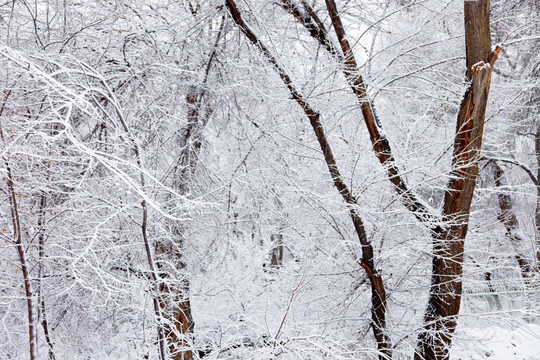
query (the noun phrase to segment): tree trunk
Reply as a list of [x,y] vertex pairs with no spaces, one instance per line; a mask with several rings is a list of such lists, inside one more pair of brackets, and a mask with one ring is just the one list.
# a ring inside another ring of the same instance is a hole
[[470,211],[478,170],[478,155],[482,142],[485,114],[491,78],[492,69],[500,48],[490,53],[491,45],[489,27],[489,0],[465,1],[465,35],[467,54],[467,78],[471,83],[460,106],[454,143],[451,178],[444,199],[443,217],[445,225],[433,234],[433,247],[432,282],[428,304],[424,318],[424,327],[418,338],[415,359],[448,359],[453,334],[457,324],[457,316],[460,310],[462,287],[462,270],[465,239],[467,234]]
[[[194,355],[193,346],[193,335],[195,324],[191,313],[190,290],[190,283],[185,273],[186,263],[183,258],[184,245],[185,241],[184,226],[176,222],[169,223],[171,238],[156,242],[155,251],[161,281],[159,285],[159,302],[164,321],[164,329],[171,360],[192,360]],[[187,114],[187,125],[178,133],[179,141],[178,146],[181,150],[178,156],[172,176],[172,187],[182,194],[188,194],[192,182],[192,176],[198,166],[198,159],[201,149],[201,133],[207,121],[208,113],[204,112],[203,101],[206,93],[205,88],[221,37],[224,24],[224,17],[222,17],[220,26],[210,55],[205,67],[204,77],[200,86],[192,86],[186,94]]]
[[[183,272],[186,265],[182,258],[182,243],[174,243],[170,240],[166,242],[162,241],[157,243],[155,253],[158,258],[157,265],[160,277],[159,292],[159,303],[164,322],[164,333],[171,360],[193,360],[192,343],[194,324],[191,313],[191,307],[189,295],[189,281]],[[178,232],[177,237],[182,239],[183,235]]]
[[45,337],[45,339],[49,349],[49,360],[56,360],[54,353],[53,343],[52,343],[47,319],[47,315],[45,303],[45,299],[42,292],[42,281],[44,274],[44,268],[43,263],[45,256],[45,235],[44,231],[45,221],[46,193],[42,191],[40,198],[38,221],[37,223],[39,234],[38,238],[39,242],[39,272],[37,296],[38,298],[39,314],[41,317],[41,323]]
[[328,169],[335,186],[349,207],[349,213],[362,248],[362,259],[359,264],[364,268],[371,284],[372,300],[372,328],[380,353],[380,359],[386,359],[391,358],[392,348],[390,341],[386,333],[386,294],[381,274],[375,267],[373,247],[366,234],[363,222],[355,209],[358,204],[356,199],[344,182],[326,135],[319,114],[307,101],[294,85],[290,77],[280,65],[277,60],[244,21],[238,10],[234,0],[226,0],[226,5],[232,18],[246,36],[262,53],[273,67],[289,91],[292,97],[300,106],[309,120],[322,152]]
[[540,126],[536,131],[535,146],[536,154],[537,172],[536,177],[537,181],[536,188],[536,215],[535,219],[536,229],[536,261],[537,261],[536,265],[536,269],[540,272]]
[[8,177],[7,181],[9,200],[11,208],[11,215],[14,234],[14,238],[19,260],[20,269],[22,273],[25,293],[27,308],[28,329],[29,347],[29,360],[36,360],[36,330],[34,318],[34,313],[33,296],[29,274],[28,266],[22,242],[22,234],[21,223],[18,204],[17,203],[17,197],[15,192],[13,179],[10,167],[6,160],[6,168]]
[[491,54],[489,15],[490,4],[488,0],[465,1],[465,30],[467,69],[467,78],[471,84],[463,100],[458,118],[450,183],[445,195],[443,217],[446,223],[444,227],[437,225],[436,219],[408,188],[400,175],[388,141],[382,132],[381,126],[366,95],[366,86],[359,73],[355,58],[347,38],[334,0],[326,0],[326,6],[343,54],[343,58],[329,42],[324,27],[304,1],[302,3],[306,12],[302,13],[292,0],[282,0],[283,7],[293,15],[307,28],[311,35],[344,65],[344,73],[359,103],[375,154],[386,170],[388,177],[404,204],[418,220],[426,224],[432,230],[434,246],[432,285],[428,307],[426,312],[424,330],[419,336],[418,346],[416,354],[416,359],[448,359],[452,335],[456,325],[456,316],[459,311],[461,296],[461,281],[464,241],[467,232],[470,209],[478,170],[477,153],[481,146],[485,113],[492,69],[500,48]]

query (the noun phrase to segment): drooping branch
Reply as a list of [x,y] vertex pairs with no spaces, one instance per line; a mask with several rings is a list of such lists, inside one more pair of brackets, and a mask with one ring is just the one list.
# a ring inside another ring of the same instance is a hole
[[305,98],[294,85],[290,77],[270,51],[258,38],[254,32],[249,28],[241,16],[233,0],[226,0],[226,5],[233,19],[251,43],[259,49],[273,67],[289,91],[292,97],[300,106],[309,120],[317,139],[335,187],[349,206],[349,212],[359,240],[362,247],[362,259],[360,263],[365,270],[371,283],[372,291],[372,327],[381,354],[381,359],[391,357],[391,347],[389,339],[385,332],[386,322],[386,295],[382,278],[380,272],[375,268],[373,247],[366,234],[363,222],[356,210],[357,200],[344,182],[321,122],[319,113],[311,107]]
[[[148,204],[145,198],[141,202],[142,214],[140,228],[143,245],[145,249],[146,258],[150,271],[150,276],[152,280],[153,290],[152,296],[154,312],[156,317],[157,325],[158,344],[159,352],[159,360],[167,360],[166,344],[166,340],[164,332],[164,327],[162,314],[159,302],[159,287],[161,283],[155,262],[154,256],[148,235]],[[142,162],[141,149],[131,132],[114,91],[110,88],[107,82],[101,77],[97,77],[100,82],[105,89],[123,130],[129,141],[132,147],[131,149],[134,155],[137,166],[141,189],[144,193],[146,186],[145,176],[142,170]]]
[[519,167],[524,171],[525,171],[531,180],[534,185],[538,186],[538,177],[533,174],[532,170],[525,165],[519,162],[512,160],[503,158],[495,157],[485,156],[482,158],[490,162],[498,162],[496,161],[508,163]]

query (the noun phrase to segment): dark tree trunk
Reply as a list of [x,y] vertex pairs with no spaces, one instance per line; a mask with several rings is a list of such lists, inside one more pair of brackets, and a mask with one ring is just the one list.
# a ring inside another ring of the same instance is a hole
[[535,219],[536,229],[536,262],[537,260],[536,267],[537,271],[540,271],[540,126],[536,131],[535,145],[536,155],[537,170],[536,181],[536,215]]
[[[191,313],[190,290],[190,284],[186,272],[186,263],[183,257],[185,238],[185,226],[175,221],[169,223],[172,238],[158,241],[155,246],[155,251],[160,278],[159,291],[159,302],[162,315],[164,319],[164,331],[171,360],[192,360],[194,356],[193,343],[195,324]],[[176,189],[182,194],[186,194],[190,191],[190,187],[193,183],[192,178],[197,166],[202,144],[201,139],[201,133],[207,121],[208,114],[204,108],[205,88],[223,30],[224,18],[222,18],[221,24],[214,43],[212,51],[206,64],[204,77],[200,86],[192,86],[186,94],[187,114],[187,125],[178,132],[180,150],[172,177],[172,187]],[[198,5],[192,9],[198,9]]]
[[19,263],[23,279],[26,300],[27,308],[28,332],[29,346],[29,360],[36,360],[36,330],[34,318],[34,313],[33,296],[29,274],[29,269],[26,258],[26,255],[22,241],[22,228],[17,197],[15,192],[13,178],[9,164],[6,162],[8,192],[11,211],[11,215],[14,234],[14,243],[15,243],[19,259]]
[[471,83],[461,104],[458,116],[454,146],[451,177],[444,199],[443,217],[445,225],[433,234],[433,249],[432,282],[428,304],[424,318],[424,327],[418,338],[415,359],[448,359],[453,334],[456,328],[458,314],[460,309],[462,288],[462,271],[465,239],[467,233],[471,206],[478,170],[479,152],[482,142],[485,114],[491,79],[492,69],[500,48],[491,53],[491,46],[489,24],[489,0],[465,1],[465,35],[467,54],[467,78]]

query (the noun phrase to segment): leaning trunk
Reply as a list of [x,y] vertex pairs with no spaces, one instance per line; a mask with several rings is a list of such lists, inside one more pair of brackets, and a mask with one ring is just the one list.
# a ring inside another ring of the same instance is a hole
[[294,85],[291,78],[278,61],[245,22],[239,12],[234,0],[227,0],[226,5],[232,18],[252,44],[258,48],[277,73],[288,90],[293,100],[297,102],[310,122],[315,136],[316,136],[334,185],[349,207],[349,213],[358,238],[362,248],[362,259],[359,263],[364,268],[371,284],[372,306],[372,320],[371,324],[380,354],[380,359],[387,359],[392,357],[392,346],[386,332],[386,294],[381,274],[375,267],[373,247],[366,234],[364,223],[355,208],[358,206],[357,200],[343,180],[331,147],[323,127],[320,114],[315,110],[300,91]]

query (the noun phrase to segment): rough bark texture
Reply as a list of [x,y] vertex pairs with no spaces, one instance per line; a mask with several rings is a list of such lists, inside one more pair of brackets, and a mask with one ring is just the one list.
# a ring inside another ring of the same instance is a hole
[[465,36],[467,51],[468,79],[471,83],[460,106],[454,143],[451,177],[445,195],[443,213],[445,224],[439,231],[434,232],[433,241],[432,285],[424,320],[424,329],[419,335],[415,359],[448,359],[453,334],[457,324],[457,316],[460,310],[462,286],[462,272],[465,238],[467,233],[471,206],[478,170],[478,155],[482,142],[485,113],[491,78],[492,69],[500,48],[490,53],[491,44],[489,34],[489,0],[465,1]]
[[[176,221],[169,223],[171,238],[158,241],[155,246],[155,251],[160,278],[159,291],[159,301],[164,320],[164,331],[171,360],[190,360],[194,358],[193,341],[195,324],[192,316],[190,298],[190,285],[189,280],[185,275],[186,263],[183,258],[185,240],[185,227]],[[178,132],[178,148],[180,149],[172,175],[172,186],[182,194],[187,194],[190,190],[193,174],[197,168],[198,160],[202,145],[201,134],[202,130],[206,124],[208,115],[204,108],[205,88],[223,30],[224,18],[223,18],[205,69],[205,73],[201,86],[192,86],[186,94],[187,114],[187,125]]]
[[289,91],[293,98],[300,106],[309,120],[318,141],[334,184],[345,201],[350,206],[349,212],[359,240],[362,246],[362,259],[360,264],[365,270],[371,283],[372,297],[372,327],[382,358],[387,358],[391,356],[391,346],[384,330],[386,326],[386,293],[380,272],[374,267],[373,248],[366,234],[363,222],[355,209],[357,201],[344,182],[321,122],[319,113],[313,109],[301,93],[294,86],[290,77],[280,65],[272,54],[247,25],[242,18],[233,0],[226,0],[226,5],[232,18],[246,36],[263,54],[272,65]]
[[[182,258],[182,248],[181,244],[175,244],[158,242],[156,246],[155,252],[158,259],[165,257],[167,261],[157,261],[160,281],[159,286],[159,303],[163,319],[164,334],[167,344],[169,356],[170,360],[193,360],[192,341],[194,322],[191,313],[191,307],[189,295],[189,281],[182,273],[185,267],[185,263]],[[174,276],[169,275],[180,273],[180,279]],[[182,238],[182,234],[178,234],[178,238]]]
[[[477,153],[481,146],[485,113],[492,68],[497,56],[499,49],[491,53],[489,14],[490,5],[489,0],[465,1],[465,19],[467,70],[467,78],[471,83],[462,103],[457,123],[451,179],[444,200],[443,218],[446,224],[443,228],[437,224],[436,219],[408,188],[402,178],[394,160],[389,142],[383,134],[372,105],[366,97],[366,86],[358,71],[358,67],[349,43],[334,0],[326,0],[326,6],[342,51],[343,57],[330,44],[323,25],[319,22],[308,18],[313,12],[306,3],[302,3],[307,12],[301,12],[292,0],[282,0],[283,7],[296,17],[308,30],[310,34],[344,65],[343,71],[357,98],[376,156],[385,168],[389,179],[406,207],[422,222],[430,228],[433,234],[434,250],[432,285],[429,302],[425,317],[424,331],[420,334],[416,355],[416,359],[448,359],[452,335],[456,325],[456,316],[459,312],[461,296],[461,281],[464,241],[467,231],[471,204],[478,170],[477,161]],[[540,229],[540,214],[537,221]],[[320,28],[314,30],[315,24]]]

